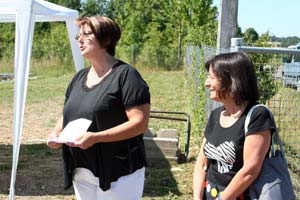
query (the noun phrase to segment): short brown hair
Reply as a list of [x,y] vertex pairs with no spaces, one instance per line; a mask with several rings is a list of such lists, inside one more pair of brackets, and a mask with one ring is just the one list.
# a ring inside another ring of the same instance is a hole
[[84,25],[88,25],[91,29],[95,36],[101,47],[105,48],[110,55],[114,56],[115,54],[115,47],[121,36],[121,32],[120,28],[117,23],[110,19],[110,18],[102,16],[94,16],[90,17],[85,17],[77,19],[77,24],[80,28]]
[[221,81],[221,86],[220,90],[218,94],[220,98],[224,98],[228,93],[232,93],[234,100],[237,105],[240,105],[246,102],[253,103],[257,102],[259,98],[259,92],[257,79],[254,65],[247,55],[243,52],[235,52],[233,53],[228,53],[217,55],[212,58],[205,63],[205,67],[208,72],[210,66],[212,70]]

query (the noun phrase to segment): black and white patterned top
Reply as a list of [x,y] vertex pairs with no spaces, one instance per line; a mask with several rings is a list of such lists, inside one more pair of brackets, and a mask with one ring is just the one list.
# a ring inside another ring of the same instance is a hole
[[[232,126],[225,128],[220,125],[220,117],[221,113],[224,109],[224,106],[222,106],[213,110],[210,116],[206,127],[205,132],[206,143],[204,147],[204,153],[210,161],[210,165],[208,169],[207,175],[207,179],[215,184],[220,185],[226,187],[237,172],[242,168],[243,164],[243,152],[245,137],[244,125],[246,116],[252,105],[249,105],[241,116]],[[248,127],[248,131],[247,135],[253,134],[262,131],[269,129],[274,130],[275,125],[270,115],[268,110],[264,107],[257,107],[252,114],[250,122]]]

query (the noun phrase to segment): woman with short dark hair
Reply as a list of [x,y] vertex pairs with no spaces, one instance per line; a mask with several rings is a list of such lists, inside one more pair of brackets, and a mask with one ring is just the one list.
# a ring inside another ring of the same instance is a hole
[[275,125],[266,107],[258,107],[252,114],[247,133],[245,133],[244,126],[246,116],[251,107],[257,103],[259,97],[258,86],[254,65],[245,53],[238,52],[217,55],[206,62],[205,67],[208,73],[208,76],[205,82],[205,87],[209,90],[210,99],[223,103],[223,105],[213,110],[211,113],[207,123],[202,144],[199,155],[195,164],[193,180],[194,200],[206,199],[213,200],[232,200],[236,199],[243,200],[249,199],[249,195],[247,189],[256,178],[260,172],[264,160],[269,150],[271,138],[271,134],[275,129]]
[[[147,128],[150,109],[150,95],[148,86],[136,69],[114,57],[116,45],[121,35],[120,27],[109,18],[101,16],[92,17],[86,17],[76,20],[81,32],[76,36],[82,56],[90,61],[91,66],[76,73],[68,87],[66,93],[63,116],[58,122],[52,133],[48,135],[49,140],[48,146],[54,149],[62,147],[63,151],[65,182],[65,187],[69,187],[73,184],[77,200],[141,200],[143,191],[146,161],[143,134]],[[55,140],[69,123],[82,118],[90,120],[91,124],[86,132],[82,134],[72,142],[60,143]]]
[[258,101],[259,97],[259,93],[258,89],[257,80],[254,67],[252,63],[249,59],[246,54],[242,53],[230,53],[226,54],[221,54],[211,59],[206,62],[205,68],[208,73],[210,66],[213,72],[218,76],[221,81],[221,87],[219,91],[218,91],[221,98],[226,96],[227,93],[230,92],[237,105],[241,105],[243,103],[247,102],[252,104]]

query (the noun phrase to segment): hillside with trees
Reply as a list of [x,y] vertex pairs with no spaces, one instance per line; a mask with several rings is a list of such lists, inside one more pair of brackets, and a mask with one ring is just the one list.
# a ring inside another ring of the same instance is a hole
[[287,47],[293,45],[294,45],[300,42],[300,38],[296,36],[284,37],[278,37],[274,36],[270,38],[272,39],[271,40],[275,42],[280,42],[282,46],[283,47]]

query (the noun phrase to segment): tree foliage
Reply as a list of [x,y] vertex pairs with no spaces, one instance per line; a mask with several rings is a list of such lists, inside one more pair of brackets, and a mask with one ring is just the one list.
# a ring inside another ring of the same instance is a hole
[[248,45],[250,45],[254,43],[258,40],[259,36],[257,32],[256,32],[254,28],[250,28],[246,29],[246,30],[243,35],[245,36],[243,36],[244,42]]
[[[216,19],[217,13],[217,8],[212,6],[212,0],[110,0],[49,0],[50,2],[78,10],[81,16],[104,15],[109,17],[116,21],[120,26],[122,31],[122,36],[117,48],[117,55],[133,64],[152,67],[157,67],[171,70],[180,68],[183,58],[184,52],[184,48],[187,44],[198,45],[215,45],[217,33],[217,23]],[[35,24],[35,28],[33,48],[33,56],[37,58],[46,58],[55,57],[61,60],[66,60],[70,58],[71,54],[66,30],[63,22],[57,23],[44,22]],[[0,26],[1,33],[0,38],[1,44],[7,48],[0,50],[0,58],[10,59],[14,53],[13,47],[14,41],[14,24],[4,24]]]
[[14,42],[15,34],[14,36],[15,30],[15,24],[11,23],[2,23],[4,24],[0,24],[0,43],[2,48],[0,48],[0,58],[2,58],[6,60],[13,57],[14,55]]
[[[199,45],[206,44],[215,44],[216,38],[216,7],[211,7],[212,1],[210,0],[158,0],[134,0],[112,0],[109,9],[110,16],[120,24],[123,31],[123,35],[120,42],[121,51],[131,54],[133,63],[137,62],[143,65],[159,67],[167,69],[176,69],[180,66],[183,56],[183,47],[187,44],[195,44]],[[128,48],[129,45],[133,48]]]
[[[134,64],[152,67],[158,67],[170,70],[179,68],[182,63],[185,47],[187,44],[200,46],[205,45],[215,46],[217,34],[217,8],[212,6],[212,0],[87,0],[83,1],[79,0],[47,0],[53,3],[78,10],[81,16],[104,15],[109,17],[116,21],[120,26],[122,30],[122,36],[117,49],[117,55],[123,59]],[[43,58],[56,57],[62,60],[69,59],[71,55],[67,33],[62,22],[58,23],[43,22],[35,24],[35,29],[33,49],[33,56],[37,58]],[[14,31],[15,27],[13,23],[8,23],[4,24],[0,24],[0,40],[1,46],[5,47],[0,50],[0,59],[11,59],[14,55]],[[254,28],[248,28],[243,34],[239,27],[237,36],[242,36],[247,45],[254,45],[260,38]],[[280,41],[284,47],[300,42],[299,37],[278,38],[274,36],[268,39],[272,41]]]
[[82,4],[80,16],[86,16],[103,15],[107,15],[107,11],[108,1],[104,0],[85,0],[87,1],[83,1]]
[[285,37],[279,37],[273,36],[272,35],[271,40],[275,42],[280,42],[281,44],[281,46],[286,47],[290,47],[288,46],[294,45],[300,42],[300,38],[295,36]]
[[[260,102],[265,103],[278,92],[279,86],[279,85],[275,80],[274,82],[274,77],[271,75],[274,74],[278,67],[278,62],[281,62],[281,59],[277,59],[277,55],[264,53],[249,53],[251,59],[255,65],[259,84],[259,88],[261,92]],[[253,46],[262,47],[271,47],[271,44],[267,43],[271,40],[270,32],[267,32],[263,34],[256,40],[256,42],[252,44]]]
[[69,8],[74,9],[80,11],[81,9],[81,0],[48,0],[49,2],[63,6]]

